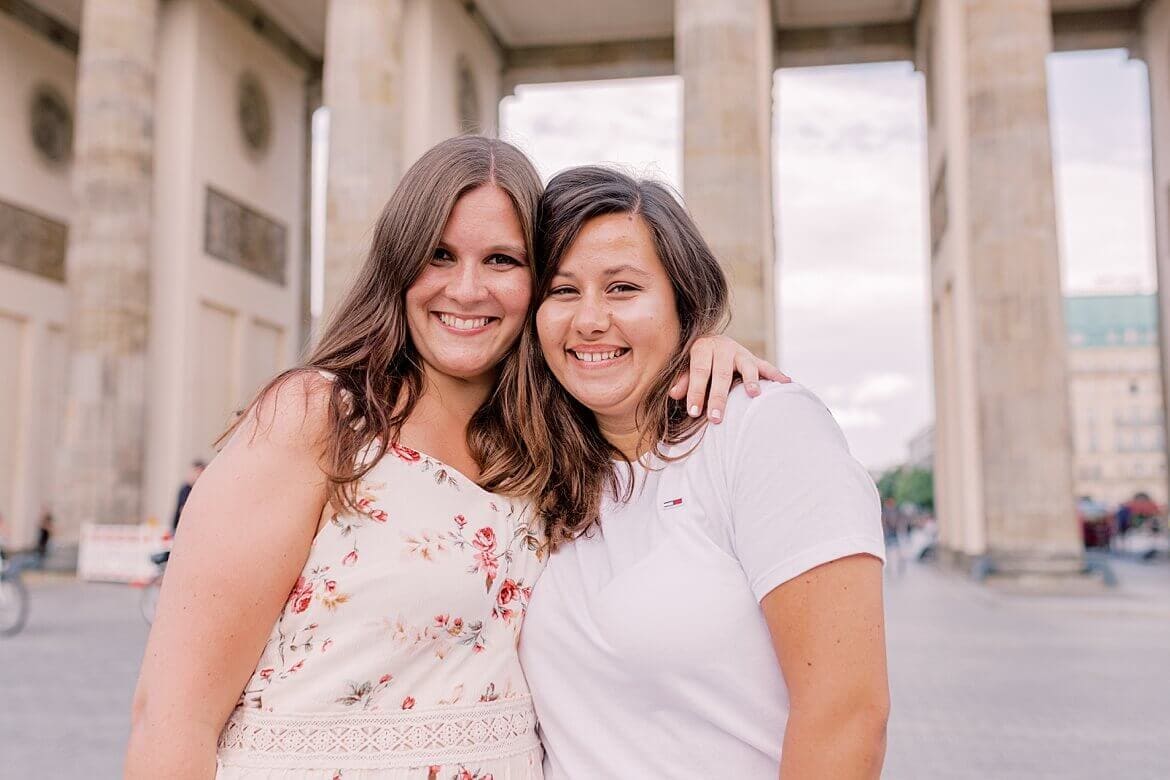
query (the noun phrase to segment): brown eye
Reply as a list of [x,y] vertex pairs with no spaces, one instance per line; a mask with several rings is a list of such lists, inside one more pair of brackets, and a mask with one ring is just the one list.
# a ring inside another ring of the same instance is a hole
[[511,267],[517,267],[523,265],[520,261],[510,256],[502,254],[496,254],[487,258],[485,262],[489,265]]

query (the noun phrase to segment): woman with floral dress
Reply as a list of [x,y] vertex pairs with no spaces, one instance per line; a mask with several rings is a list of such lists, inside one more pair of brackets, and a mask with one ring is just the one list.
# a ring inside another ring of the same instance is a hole
[[[409,169],[379,218],[368,259],[304,365],[272,379],[242,415],[192,492],[171,559],[136,691],[125,775],[132,778],[226,778],[503,780],[541,777],[541,755],[528,688],[517,659],[517,636],[544,559],[543,537],[528,507],[534,475],[491,471],[517,443],[501,423],[508,416],[539,413],[519,397],[517,339],[530,312],[535,212],[542,186],[530,162],[510,144],[464,136],[440,143]],[[757,361],[731,341],[706,339],[695,344],[687,404],[699,401],[713,369],[712,409],[725,399],[733,363],[748,379],[757,379]]]

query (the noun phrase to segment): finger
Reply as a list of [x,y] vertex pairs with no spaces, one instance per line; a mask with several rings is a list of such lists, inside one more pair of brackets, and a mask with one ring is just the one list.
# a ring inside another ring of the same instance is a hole
[[734,375],[735,354],[724,350],[716,350],[714,354],[710,392],[707,400],[708,404],[708,417],[710,421],[717,424],[723,420],[726,407],[727,398],[731,387]]
[[759,396],[760,392],[758,362],[754,355],[746,349],[741,349],[737,354],[735,360],[735,367],[743,380],[747,394],[751,397]]
[[760,360],[758,362],[759,374],[761,378],[784,383],[791,383],[792,381],[790,377],[782,372],[769,362]]
[[703,338],[695,342],[691,349],[690,358],[689,380],[686,401],[688,413],[691,417],[699,417],[705,405],[705,398],[712,365],[712,356],[714,349],[711,339]]
[[689,382],[689,375],[683,372],[671,387],[668,394],[672,399],[681,401],[685,398]]

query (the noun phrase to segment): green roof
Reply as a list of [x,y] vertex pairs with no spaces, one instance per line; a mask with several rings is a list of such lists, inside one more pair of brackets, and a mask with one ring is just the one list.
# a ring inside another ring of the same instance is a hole
[[1135,295],[1090,295],[1066,297],[1064,301],[1065,320],[1069,347],[1074,348],[1084,348],[1116,346],[1121,347],[1157,343],[1157,296],[1153,294]]

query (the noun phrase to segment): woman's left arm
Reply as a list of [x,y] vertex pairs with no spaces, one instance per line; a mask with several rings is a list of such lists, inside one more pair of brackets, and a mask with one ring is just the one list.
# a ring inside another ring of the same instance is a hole
[[678,379],[670,390],[670,396],[679,401],[685,397],[689,416],[698,417],[706,404],[708,419],[717,424],[723,420],[727,399],[735,374],[741,375],[748,396],[757,396],[760,392],[759,379],[765,379],[786,383],[792,380],[766,360],[760,358],[736,341],[727,336],[712,335],[698,338],[690,349],[689,371]]
[[790,710],[783,746],[780,771],[781,780],[827,777],[849,779],[879,778],[885,753],[889,703],[882,594],[882,564],[877,558],[861,553],[818,566],[774,588],[761,601],[790,697]]

